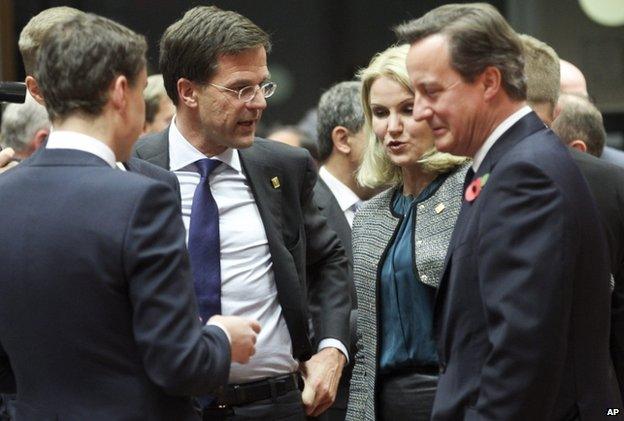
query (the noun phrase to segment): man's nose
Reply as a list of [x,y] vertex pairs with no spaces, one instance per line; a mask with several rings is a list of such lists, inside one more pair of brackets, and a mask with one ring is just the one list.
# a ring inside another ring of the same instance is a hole
[[412,116],[415,121],[421,121],[430,118],[433,114],[432,110],[427,102],[419,95],[415,96],[412,113]]
[[257,109],[264,110],[267,106],[267,102],[262,90],[263,89],[258,89],[255,95],[252,99],[252,100],[246,103],[247,108],[252,109]]

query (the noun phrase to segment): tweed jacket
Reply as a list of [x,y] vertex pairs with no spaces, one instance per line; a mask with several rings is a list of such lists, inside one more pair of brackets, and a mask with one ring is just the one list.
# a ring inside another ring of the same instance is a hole
[[[392,198],[397,188],[391,188],[370,199],[357,213],[354,221],[352,234],[354,263],[354,279],[358,303],[358,343],[350,389],[350,398],[348,407],[347,420],[358,421],[372,421],[376,420],[375,403],[378,360],[378,312],[379,274],[388,249],[394,239],[401,217],[394,214],[391,209]],[[461,205],[462,189],[466,172],[471,164],[465,163],[453,171],[435,193],[429,198],[418,204],[414,236],[415,261],[420,281],[430,286],[437,287],[442,276],[447,249]]]

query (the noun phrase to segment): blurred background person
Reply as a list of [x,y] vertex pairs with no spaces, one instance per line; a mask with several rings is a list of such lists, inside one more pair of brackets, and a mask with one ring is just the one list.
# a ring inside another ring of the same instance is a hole
[[[591,98],[588,92],[586,79],[581,70],[572,63],[565,60],[560,60],[560,94],[574,94],[586,98],[591,102]],[[624,151],[605,145],[599,158],[624,168]],[[556,118],[566,105],[573,103],[565,100],[570,99],[561,95],[561,102],[557,104],[554,116]]]
[[143,131],[143,135],[147,134],[160,132],[166,129],[169,125],[175,113],[175,106],[167,94],[164,84],[163,78],[161,74],[156,74],[148,77],[147,85],[143,93],[145,104],[145,122]]
[[370,188],[391,187],[366,203],[356,215],[353,227],[354,280],[358,298],[358,349],[351,384],[347,419],[355,421],[370,420],[429,420],[438,378],[438,357],[432,329],[434,297],[443,271],[446,252],[461,203],[463,181],[469,164],[466,158],[436,152],[432,133],[426,121],[416,122],[412,117],[414,97],[405,64],[409,45],[390,48],[373,58],[369,66],[361,72],[363,105],[366,121],[368,143],[358,177],[359,183]]
[[[590,101],[586,95],[579,95],[578,89],[584,89],[585,82],[580,71],[570,64],[560,60],[556,52],[547,44],[528,35],[522,35],[522,40],[525,58],[525,70],[528,106],[535,107],[538,115],[545,123],[552,124],[552,129],[570,149],[571,156],[586,180],[598,208],[601,221],[608,242],[610,257],[610,271],[614,290],[611,297],[611,313],[610,354],[613,361],[621,393],[624,389],[624,169],[605,160],[600,159],[606,136],[601,113]],[[563,93],[557,98],[552,94],[564,87],[578,93]],[[553,123],[551,110],[556,103],[558,113]],[[543,102],[546,97],[547,106],[544,114]],[[560,74],[564,77],[559,81]]]
[[554,114],[559,96],[560,88],[559,63],[558,56],[552,48],[543,42],[531,36],[524,34],[519,35],[523,45],[525,60],[525,73],[528,79],[527,84],[527,100],[531,108],[537,113],[540,118],[546,125],[550,126],[554,119]]
[[587,98],[574,94],[564,94],[559,97],[559,102],[562,106],[561,111],[551,127],[554,132],[569,146],[582,152],[586,152],[596,157],[601,157],[605,145],[606,135],[602,115],[595,105],[592,104]]
[[2,120],[0,128],[0,142],[3,148],[12,148],[15,152],[14,159],[22,160],[30,156],[34,151],[38,149],[49,134],[51,125],[45,107],[36,102],[30,95],[26,95],[25,103],[21,104],[7,104],[4,109],[2,115]]
[[293,146],[297,147],[301,147],[307,150],[318,165],[319,154],[318,151],[318,146],[315,138],[310,137],[307,133],[301,130],[297,126],[287,125],[279,125],[274,127],[267,132],[266,138]]

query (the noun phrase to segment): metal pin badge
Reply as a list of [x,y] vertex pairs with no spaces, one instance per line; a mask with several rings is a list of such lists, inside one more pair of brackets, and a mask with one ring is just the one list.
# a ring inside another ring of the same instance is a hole
[[443,203],[439,203],[434,209],[436,213],[437,214],[441,213],[445,208],[445,205]]
[[271,181],[273,188],[278,189],[281,185],[278,177],[277,176],[272,178],[271,177]]

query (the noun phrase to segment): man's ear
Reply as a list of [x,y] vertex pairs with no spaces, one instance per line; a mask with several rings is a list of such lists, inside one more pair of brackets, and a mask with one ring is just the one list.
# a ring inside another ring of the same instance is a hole
[[179,78],[176,85],[178,96],[178,100],[180,103],[184,103],[187,107],[192,108],[197,107],[198,104],[197,99],[197,92],[196,94],[197,85],[191,81],[185,78]]
[[332,131],[331,135],[334,148],[343,154],[349,154],[351,150],[351,147],[349,143],[349,131],[346,127],[342,126],[336,126]]
[[36,80],[33,76],[27,75],[25,81],[26,86],[32,97],[41,105],[45,106],[45,101],[44,103],[43,95]]
[[479,77],[479,79],[482,84],[484,88],[484,98],[486,101],[490,100],[496,96],[502,87],[501,88],[502,80],[502,75],[500,71],[497,67],[492,66],[488,66],[482,73]]
[[49,129],[39,129],[35,134],[31,143],[34,149],[35,150],[39,148],[40,148],[44,141],[48,136],[49,134]]
[[111,83],[109,90],[109,99],[114,109],[118,110],[122,110],[125,106],[127,102],[126,98],[129,88],[129,84],[127,79],[125,75],[120,75],[115,77]]
[[583,140],[577,139],[568,143],[569,148],[573,148],[585,153],[586,151],[587,153],[587,146],[586,144]]

